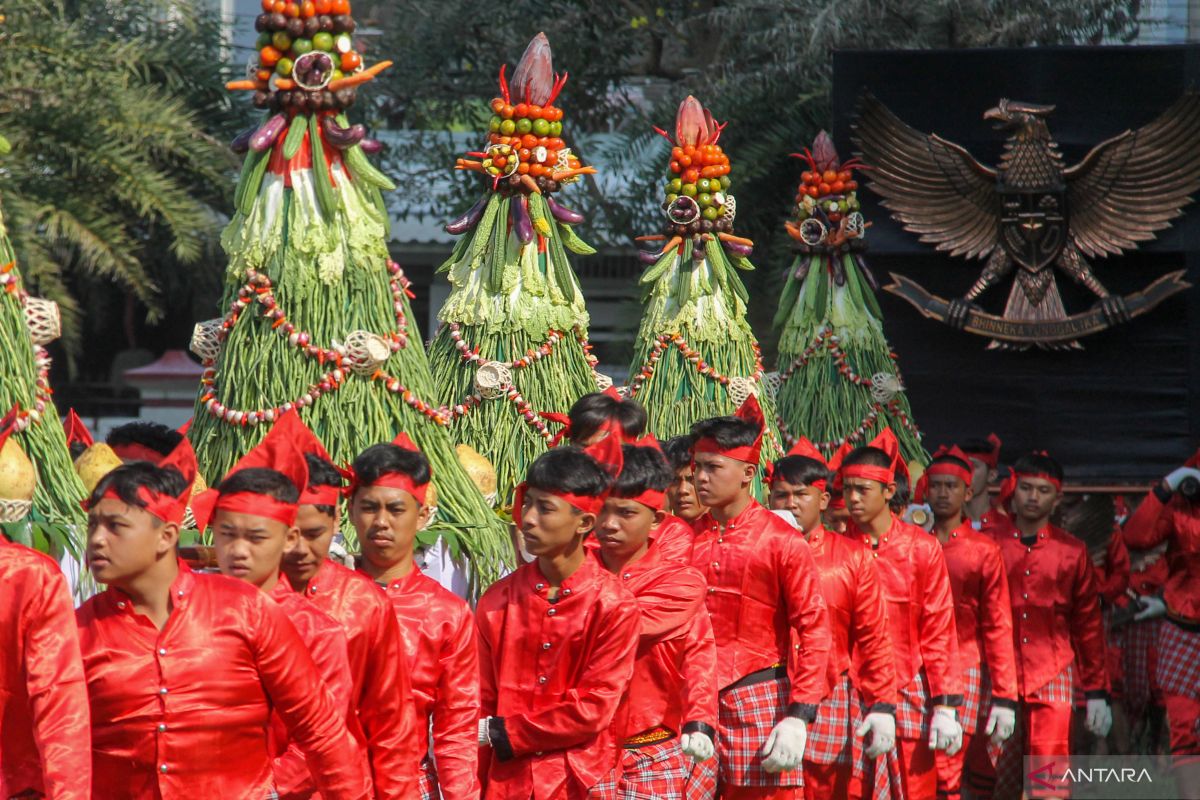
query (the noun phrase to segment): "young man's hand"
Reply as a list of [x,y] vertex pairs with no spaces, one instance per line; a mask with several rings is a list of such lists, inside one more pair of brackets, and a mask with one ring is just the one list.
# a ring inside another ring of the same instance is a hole
[[1015,729],[1016,714],[1015,709],[994,705],[991,708],[985,731],[985,734],[991,737],[991,742],[997,747],[1011,737]]
[[930,722],[930,732],[929,747],[933,750],[943,750],[949,755],[955,755],[961,747],[963,734],[961,726],[956,718],[956,714],[953,708],[946,706],[936,706]]
[[776,773],[795,769],[800,766],[806,745],[807,733],[807,725],[803,720],[793,717],[785,717],[774,727],[763,748],[764,759],[762,765],[764,770],[771,773]]
[[855,733],[858,737],[866,737],[869,733],[871,737],[865,751],[868,758],[874,759],[891,750],[895,743],[895,718],[893,714],[881,712],[869,712]]
[[680,747],[683,752],[698,762],[711,759],[715,752],[715,746],[711,738],[703,732],[683,733],[680,738]]

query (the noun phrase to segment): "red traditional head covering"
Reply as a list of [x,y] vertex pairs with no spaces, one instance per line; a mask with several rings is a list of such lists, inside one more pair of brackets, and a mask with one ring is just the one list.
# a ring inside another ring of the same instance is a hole
[[897,475],[909,476],[907,466],[900,455],[898,439],[889,427],[885,427],[867,446],[881,450],[891,458],[891,464],[886,467],[865,464],[843,465],[840,470],[843,479],[853,477],[876,481],[886,484],[894,482]]
[[[301,493],[306,489],[308,481],[308,467],[300,444],[311,434],[301,421],[295,409],[283,413],[261,442],[242,457],[225,475],[224,480],[245,469],[256,468],[270,469],[282,473]],[[238,492],[221,494],[218,489],[210,489],[193,499],[192,510],[200,531],[205,529],[213,513],[219,510],[248,514],[278,521],[290,527],[295,523],[299,503],[287,503],[268,496],[252,492]]]
[[[581,451],[594,459],[610,476],[615,481],[623,466],[623,454],[621,449],[625,436],[619,425],[611,421],[603,427],[609,434]],[[575,494],[551,490],[545,491],[585,513],[599,514],[611,490],[611,482],[609,488],[597,496]],[[527,483],[523,482],[516,487],[514,495],[513,514],[514,522],[519,525],[524,496],[528,488]]]
[[970,457],[956,445],[950,447],[942,446],[933,454],[931,462],[914,488],[913,499],[915,503],[923,503],[928,490],[929,478],[933,476],[950,476],[962,480],[967,486],[971,485],[973,476],[971,470],[952,462],[945,462],[937,463],[937,459],[944,457],[950,457],[958,459],[963,462],[969,467],[971,463]]
[[94,443],[93,435],[72,407],[63,422],[64,431],[68,445],[79,443],[86,448],[91,447]]
[[738,418],[754,424],[758,427],[758,435],[751,445],[724,449],[711,437],[698,438],[693,445],[693,453],[716,453],[740,461],[757,465],[760,460],[762,442],[766,426],[763,412],[756,396],[750,393],[734,415]]
[[[789,450],[785,453],[784,458],[795,456],[813,459],[829,469],[829,464],[823,455],[807,437],[800,436]],[[827,488],[827,480],[819,479],[809,485],[824,492]],[[771,465],[767,475],[767,481],[770,482],[774,476],[774,465]]]
[[[1007,509],[1009,502],[1015,494],[1015,490],[1019,481],[1023,477],[1028,477],[1041,479],[1049,481],[1060,493],[1063,485],[1058,478],[1046,473],[1024,472],[1018,473],[1010,467],[1009,475],[1001,485],[996,500],[996,506],[1001,509]],[[1048,456],[1047,451],[1034,451],[1034,455]]]
[[[539,417],[547,421],[559,424],[561,428],[549,443],[550,448],[558,446],[563,440],[571,438],[571,426],[569,414],[555,412],[538,412]],[[626,401],[613,386],[608,386],[601,394],[611,398],[619,403]]]
[[[145,486],[139,486],[137,494],[144,504],[144,510],[166,523],[182,524],[191,496],[192,488],[198,472],[196,457],[189,440],[184,436],[168,456],[160,456],[161,461],[155,465],[161,469],[172,468],[180,472],[186,482],[186,488],[177,496],[156,492]],[[122,501],[114,486],[110,485],[98,500],[109,499]],[[90,510],[93,504],[85,501],[84,506],[85,510]]]
[[[299,501],[299,506],[310,505],[337,507],[342,492],[342,487],[322,485],[315,486],[307,485],[302,489]],[[300,424],[296,430],[297,444],[302,454],[306,455],[311,454],[333,465],[333,459],[321,442],[306,424],[297,418]]]
[[[622,496],[621,499],[631,500],[646,506],[654,511],[660,511],[664,509],[666,504],[666,496],[665,492],[652,489],[648,489],[635,496]],[[663,452],[660,442],[652,434],[648,432],[635,439],[621,431],[622,443],[630,446],[657,450],[659,454]]]
[[992,446],[992,450],[987,453],[974,453],[967,456],[986,464],[991,469],[997,469],[1001,452],[1002,440],[993,432],[988,435],[987,440]]
[[[399,489],[412,495],[420,505],[425,505],[430,481],[418,484],[408,474],[397,471],[386,472],[370,483],[362,483],[351,466],[340,470],[349,483],[344,491],[348,497],[353,495],[358,489],[376,486]],[[404,431],[400,431],[390,444],[404,450],[416,453],[422,452]]]

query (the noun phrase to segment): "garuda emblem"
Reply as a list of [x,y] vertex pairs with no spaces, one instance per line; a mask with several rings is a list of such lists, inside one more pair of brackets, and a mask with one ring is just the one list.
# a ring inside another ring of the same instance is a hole
[[[911,279],[893,273],[887,290],[907,300],[927,316],[992,339],[991,347],[1024,349],[1034,345],[1045,348],[1080,347],[1077,339],[1144,313],[1168,297],[1189,287],[1181,270],[1164,275],[1141,291],[1124,297],[1111,294],[1094,275],[1087,259],[1128,253],[1170,225],[1200,186],[1200,95],[1187,93],[1151,124],[1118,135],[1094,147],[1080,163],[1067,167],[1045,121],[1055,107],[1003,99],[982,116],[1009,134],[997,168],[981,165],[961,146],[909,127],[872,95],[863,95],[852,134],[861,159],[870,167],[868,186],[880,195],[895,219],[921,239],[954,256],[986,260],[982,273],[963,297],[949,300],[931,294]],[[1057,269],[1094,293],[1098,300],[1091,310],[1068,316],[1055,279]],[[986,313],[975,302],[986,290],[1016,273],[1002,317]]]

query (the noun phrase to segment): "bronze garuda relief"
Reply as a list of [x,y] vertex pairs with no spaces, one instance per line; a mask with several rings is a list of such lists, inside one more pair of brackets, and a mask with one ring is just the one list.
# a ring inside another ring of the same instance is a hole
[[[1200,186],[1200,95],[1188,92],[1153,122],[1097,144],[1078,165],[1067,167],[1045,121],[1055,107],[1003,99],[982,116],[1008,135],[998,167],[980,165],[962,146],[911,128],[869,93],[861,97],[852,137],[867,167],[868,184],[905,229],[953,256],[987,260],[981,274],[963,297],[947,300],[932,294],[907,277],[893,273],[886,289],[910,302],[926,316],[992,340],[990,348],[1079,348],[1078,339],[1147,312],[1166,298],[1189,287],[1182,269],[1162,276],[1141,291],[1124,297],[1109,293],[1093,273],[1087,259],[1127,253],[1169,226]],[[1057,286],[1055,268],[1096,294],[1098,301],[1090,310],[1068,316]],[[1016,272],[1002,317],[984,312],[975,302],[982,293]]]

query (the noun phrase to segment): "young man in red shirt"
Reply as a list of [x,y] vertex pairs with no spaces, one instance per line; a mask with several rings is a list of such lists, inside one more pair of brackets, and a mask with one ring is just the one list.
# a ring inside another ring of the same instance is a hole
[[[482,714],[478,741],[484,748],[484,797],[488,800],[580,800],[620,762],[617,732],[637,653],[639,615],[636,600],[595,558],[588,558],[582,541],[593,530],[611,485],[610,473],[595,459],[575,447],[552,448],[530,465],[525,482],[517,489],[515,520],[524,548],[535,559],[491,586],[479,601],[476,613],[481,673]],[[599,443],[605,462],[619,469],[620,437],[608,436]]]
[[755,501],[750,490],[759,462],[764,422],[756,397],[750,396],[735,416],[705,420],[693,426],[696,493],[709,511],[696,522],[697,537],[693,549],[693,565],[704,574],[708,585],[706,600],[717,642],[719,703],[718,760],[722,796],[732,800],[770,798],[785,800],[802,797],[801,769],[808,729],[826,692],[826,671],[830,648],[830,626],[811,549],[790,524]]
[[393,443],[376,444],[359,454],[350,469],[350,515],[364,555],[362,570],[386,593],[399,624],[410,675],[418,728],[431,731],[431,746],[421,762],[420,797],[424,800],[477,800],[481,796],[478,772],[479,667],[472,614],[465,602],[414,567],[415,537],[428,518],[427,494],[432,476],[428,460],[402,432]]
[[972,521],[976,530],[980,530],[988,524],[990,516],[993,512],[992,498],[989,493],[989,486],[997,481],[1002,442],[995,433],[990,433],[986,439],[970,439],[960,443],[959,448],[969,459],[972,469],[971,481],[968,483],[972,493],[971,499],[964,505],[963,513],[966,518]]
[[[1042,452],[1018,458],[998,497],[998,504],[1009,516],[997,515],[988,532],[999,543],[1007,571],[1012,609],[1021,727],[1026,733],[1023,746],[1006,746],[999,769],[997,794],[1011,787],[1012,781],[1021,771],[1012,764],[1023,756],[1070,756],[1069,738],[1075,685],[1086,693],[1086,728],[1096,736],[1106,736],[1111,725],[1111,711],[1108,702],[1104,636],[1098,582],[1084,543],[1049,522],[1062,495],[1062,466]],[[1035,787],[1030,792],[1036,796],[1060,796],[1053,789],[1048,795]]]
[[1166,544],[1167,577],[1161,596],[1151,595],[1142,598],[1144,608],[1136,618],[1139,622],[1165,616],[1160,623],[1155,678],[1166,707],[1177,780],[1184,794],[1200,795],[1200,468],[1199,450],[1185,465],[1173,471],[1151,491],[1126,523],[1123,534],[1129,548],[1146,550]]
[[351,731],[366,747],[373,780],[374,797],[380,800],[406,800],[418,795],[418,768],[427,749],[427,732],[417,725],[410,677],[399,626],[389,600],[370,579],[329,558],[330,547],[339,526],[343,479],[320,442],[311,433],[301,442],[309,472],[308,486],[302,494],[296,523],[300,534],[284,554],[283,570],[294,590],[340,623],[347,635],[352,697],[358,723]]
[[[100,481],[89,499],[88,562],[95,579],[109,588],[83,605],[76,614],[92,716],[93,795],[111,800],[171,800],[200,797],[267,797],[273,790],[272,757],[266,732],[272,710],[279,715],[304,754],[323,799],[368,797],[370,788],[359,749],[327,692],[313,690],[322,683],[311,657],[283,610],[255,588],[223,576],[193,573],[175,555],[179,531],[196,472],[191,445],[185,440],[158,466],[140,462],[119,467]],[[260,511],[294,509],[298,492],[288,484],[259,502]]]
[[875,762],[873,773],[882,779],[887,771],[878,759],[894,747],[897,689],[886,607],[870,552],[862,543],[824,530],[820,519],[829,504],[830,471],[820,452],[803,436],[785,457],[775,462],[770,482],[769,506],[773,510],[789,510],[812,551],[829,615],[832,644],[827,672],[828,696],[820,703],[803,758],[805,800],[855,799],[873,795],[873,787],[864,786],[865,760]]
[[895,496],[897,472],[907,475],[895,435],[887,428],[871,444],[846,453],[839,470],[843,492],[851,522],[848,534],[856,537],[871,549],[887,604],[899,691],[897,715],[897,744],[902,782],[909,800],[933,800],[938,787],[934,751],[943,750],[952,755],[960,749],[963,731],[956,718],[956,709],[962,702],[962,677],[956,673],[957,649],[952,593],[943,550],[933,536],[893,515],[888,503]]
[[666,492],[667,503],[666,508],[670,513],[691,525],[708,510],[700,503],[696,494],[692,456],[693,438],[689,435],[682,435],[668,440],[662,445],[664,454],[674,473],[674,477]]
[[696,765],[713,757],[717,717],[716,646],[704,600],[706,585],[698,571],[663,558],[651,536],[664,519],[665,491],[672,473],[653,439],[642,446],[623,446],[623,465],[602,510],[594,533],[600,548],[593,553],[606,570],[614,574],[637,599],[641,623],[627,719],[618,734],[623,745],[622,762],[592,793],[594,800],[635,800],[650,796],[662,800],[679,800],[715,789],[715,771]]
[[917,502],[928,501],[934,517],[933,532],[943,547],[955,604],[955,624],[958,640],[957,672],[964,677],[964,701],[958,715],[963,728],[963,746],[954,756],[941,751],[936,755],[939,797],[961,798],[964,779],[970,788],[971,796],[985,800],[993,795],[995,771],[991,756],[1012,734],[1015,727],[1017,696],[1012,616],[1007,576],[1000,549],[993,539],[976,531],[964,511],[972,496],[973,466],[969,456],[956,447],[942,448],[935,452],[917,487]]

